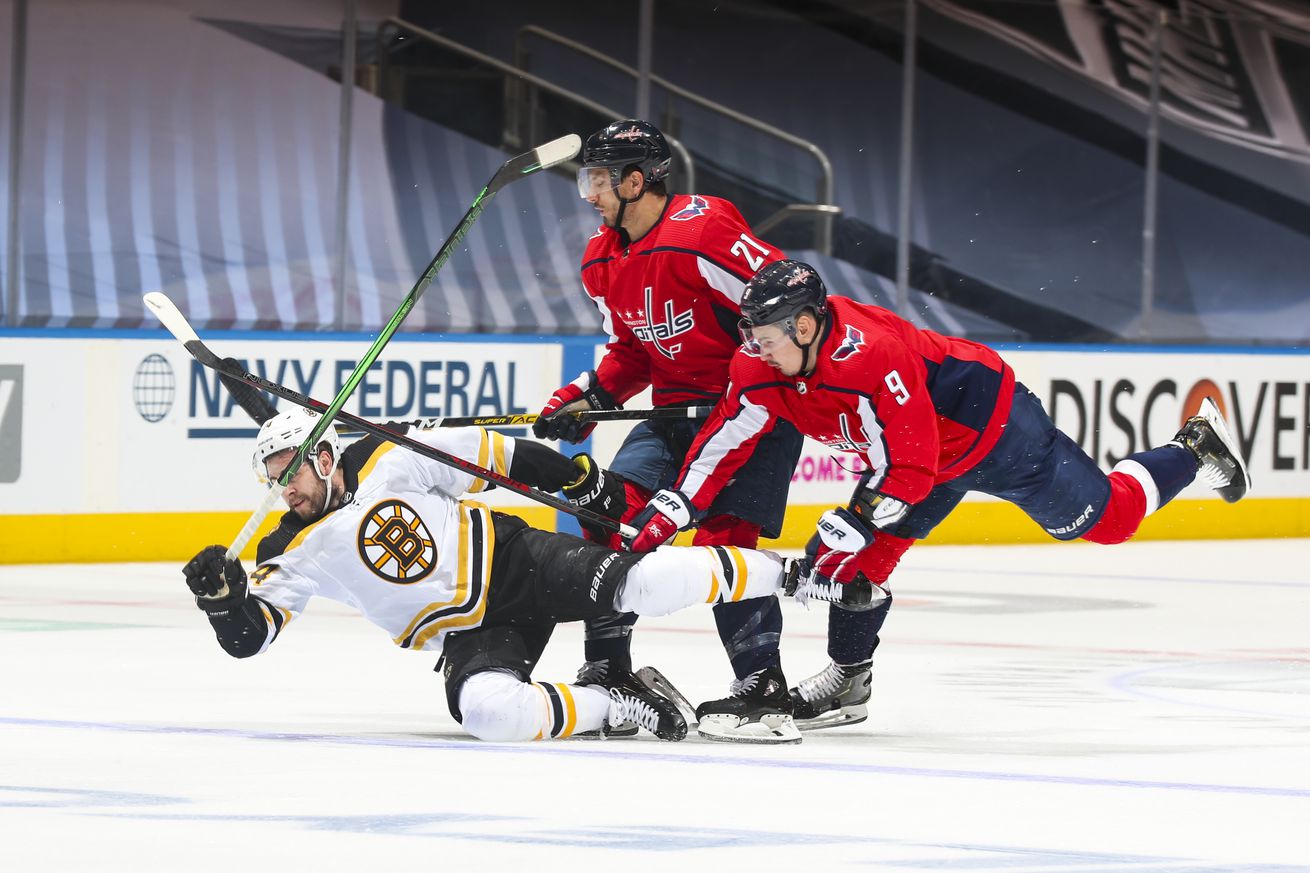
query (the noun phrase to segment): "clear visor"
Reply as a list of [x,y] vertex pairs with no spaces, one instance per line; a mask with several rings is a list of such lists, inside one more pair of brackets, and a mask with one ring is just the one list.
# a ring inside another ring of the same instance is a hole
[[577,183],[580,197],[585,200],[589,200],[603,193],[616,189],[620,182],[621,170],[617,167],[583,167],[578,170],[577,177]]
[[[259,456],[257,451],[252,457],[252,466],[258,481],[270,488],[274,486],[294,456],[294,449],[284,449],[273,453],[262,459]],[[278,458],[286,452],[286,457],[274,465],[279,476],[273,476],[268,468],[268,462]]]
[[795,334],[795,322],[792,317],[776,323],[761,325],[755,325],[743,317],[739,322],[738,328],[744,345],[748,352],[756,356],[763,352],[772,352],[792,341]]

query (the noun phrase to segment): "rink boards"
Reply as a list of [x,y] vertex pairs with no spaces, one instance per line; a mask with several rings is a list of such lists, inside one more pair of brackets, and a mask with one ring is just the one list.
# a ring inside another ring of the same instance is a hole
[[[249,464],[254,425],[231,401],[212,373],[196,365],[176,342],[153,332],[57,331],[0,333],[0,562],[155,560],[184,558],[206,543],[229,541],[262,496]],[[1310,535],[1310,352],[1201,348],[1026,346],[1001,349],[1020,379],[1040,397],[1058,425],[1109,470],[1121,457],[1168,440],[1202,395],[1216,396],[1248,458],[1256,488],[1254,496],[1231,507],[1196,485],[1142,527],[1142,538],[1236,538]],[[535,412],[554,389],[594,361],[602,348],[596,338],[460,336],[457,340],[401,335],[392,341],[344,408],[375,420]],[[239,358],[253,371],[324,401],[332,400],[372,338],[368,336],[221,332],[205,337],[218,354]],[[820,511],[846,500],[859,471],[855,456],[834,457],[818,443],[809,443],[794,476],[783,546],[803,546]],[[971,496],[927,541],[956,544],[1042,542],[1047,536],[1018,510],[1002,502]],[[555,511],[513,495],[494,493],[489,500],[545,528],[556,527]],[[628,425],[599,426],[589,448],[603,462],[613,456]],[[634,409],[648,402],[641,396],[626,404]]]

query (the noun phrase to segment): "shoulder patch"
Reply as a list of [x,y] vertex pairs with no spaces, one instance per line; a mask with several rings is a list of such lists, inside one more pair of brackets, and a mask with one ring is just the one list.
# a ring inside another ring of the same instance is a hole
[[846,325],[846,334],[841,344],[834,351],[830,357],[835,361],[843,361],[856,354],[866,346],[862,331],[852,326]]
[[706,214],[710,211],[710,205],[706,199],[698,195],[691,195],[689,203],[681,209],[669,216],[669,220],[674,221],[688,221]]

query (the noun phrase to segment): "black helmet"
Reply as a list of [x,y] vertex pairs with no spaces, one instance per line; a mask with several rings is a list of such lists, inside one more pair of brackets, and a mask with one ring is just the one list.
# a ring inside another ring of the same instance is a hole
[[796,260],[784,259],[769,264],[760,269],[744,288],[740,306],[745,327],[762,326],[793,319],[806,310],[811,310],[817,319],[822,319],[826,312],[826,289],[818,273],[812,266]]
[[639,167],[647,185],[662,181],[669,175],[672,153],[662,133],[653,125],[645,121],[629,119],[615,122],[588,137],[582,151],[582,168],[613,168],[619,171],[631,164]]

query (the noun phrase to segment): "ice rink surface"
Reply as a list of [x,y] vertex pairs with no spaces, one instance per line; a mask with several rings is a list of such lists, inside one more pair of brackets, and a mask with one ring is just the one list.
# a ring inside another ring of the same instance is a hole
[[[764,747],[640,739],[495,745],[467,738],[448,714],[431,655],[398,650],[384,632],[332,603],[316,601],[265,655],[239,662],[222,653],[185,589],[178,565],[0,566],[0,869],[7,871],[517,870],[698,871],[710,870],[1211,871],[1310,871],[1310,542],[1303,540],[1012,547],[925,547],[910,551],[894,578],[895,602],[876,658],[871,716],[866,724],[808,734],[800,746]],[[639,624],[635,659],[657,666],[694,701],[723,694],[731,676],[707,607]],[[823,666],[826,611],[785,603],[784,666],[793,683]],[[559,628],[536,677],[570,680],[581,659],[580,627]]]

